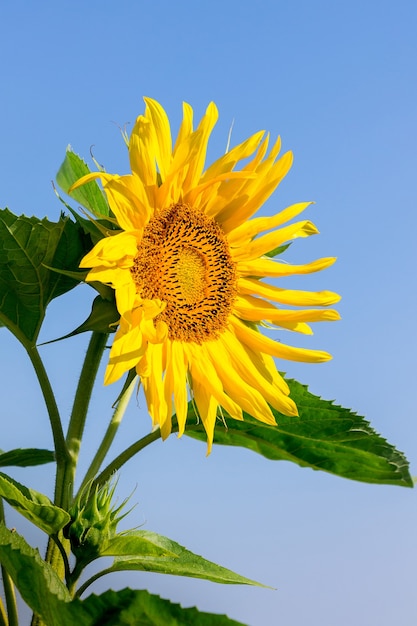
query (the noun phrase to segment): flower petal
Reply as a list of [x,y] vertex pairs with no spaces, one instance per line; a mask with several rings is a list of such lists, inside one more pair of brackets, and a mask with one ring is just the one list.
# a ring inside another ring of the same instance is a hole
[[275,341],[256,331],[250,328],[237,318],[232,318],[230,322],[234,329],[237,337],[246,345],[250,347],[253,351],[259,351],[269,355],[283,359],[300,362],[321,363],[332,359],[331,355],[324,351],[307,349],[288,346],[280,342]]
[[284,304],[299,306],[328,306],[339,302],[341,298],[339,294],[329,291],[312,292],[296,290],[289,290],[266,284],[258,280],[250,278],[245,278],[241,277],[238,282],[238,291],[242,294],[246,294],[257,295],[270,300]]
[[307,274],[320,271],[330,266],[336,261],[336,257],[320,258],[306,265],[292,265],[269,259],[262,259],[247,261],[242,261],[237,264],[240,276],[278,277],[285,276]]

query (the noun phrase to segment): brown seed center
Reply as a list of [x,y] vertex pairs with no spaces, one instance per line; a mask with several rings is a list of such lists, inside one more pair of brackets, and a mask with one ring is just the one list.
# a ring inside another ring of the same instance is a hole
[[225,329],[232,307],[236,291],[236,268],[231,256],[228,243],[220,226],[201,211],[182,204],[177,204],[160,211],[153,217],[145,228],[131,271],[137,287],[138,294],[143,298],[158,299],[166,303],[166,308],[156,319],[162,319],[168,326],[170,339],[180,341],[201,343],[216,338]]

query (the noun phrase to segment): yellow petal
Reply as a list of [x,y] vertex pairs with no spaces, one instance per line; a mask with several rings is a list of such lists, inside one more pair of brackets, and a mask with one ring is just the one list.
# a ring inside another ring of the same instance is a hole
[[180,436],[184,433],[188,409],[187,382],[187,360],[181,342],[173,341],[169,341],[170,349],[169,362],[167,359],[167,371],[166,376],[171,378],[170,384],[174,396],[175,408],[179,429],[178,435]]
[[300,306],[328,306],[336,303],[340,301],[341,297],[340,295],[330,291],[313,292],[296,290],[289,290],[280,288],[266,284],[258,280],[241,277],[238,282],[238,289],[240,294],[254,294],[279,303]]
[[164,358],[165,346],[162,344],[148,344],[147,353],[147,358],[149,365],[149,376],[142,376],[141,381],[144,391],[147,403],[148,410],[154,425],[158,424],[160,427],[163,440],[171,433],[171,414],[167,405],[164,390],[163,382]]
[[251,329],[236,317],[232,317],[230,321],[235,331],[236,335],[242,343],[247,344],[253,351],[260,351],[266,354],[283,359],[300,362],[321,363],[329,360],[333,357],[328,353],[324,351],[292,347],[271,339],[256,331]]
[[87,268],[99,266],[109,268],[113,267],[123,269],[131,267],[133,263],[133,259],[137,253],[137,248],[138,234],[130,232],[123,232],[116,235],[103,238],[97,243],[91,251],[84,256],[80,263],[80,267]]
[[217,218],[225,233],[228,233],[251,217],[266,201],[276,189],[289,170],[292,164],[292,153],[286,152],[264,175],[260,173],[257,181],[248,181],[244,189],[241,190],[248,198],[245,204],[237,211],[230,206],[224,208]]
[[245,381],[233,367],[231,352],[225,348],[220,338],[218,342],[206,342],[207,349],[211,355],[211,360],[215,359],[215,368],[218,376],[222,383],[227,394],[248,413],[261,421],[272,424],[276,423],[271,411],[261,392],[254,388]]
[[[260,392],[264,400],[282,413],[288,415],[297,415],[297,410],[293,400],[288,397],[288,386],[282,385],[278,388],[274,387],[268,379],[264,377],[263,367],[260,372],[257,366],[259,363],[259,358],[250,358],[247,352],[242,344],[233,333],[227,331],[219,338],[224,348],[224,355],[228,354],[228,359],[231,369],[239,375],[251,388]],[[270,422],[269,410],[267,415],[262,421],[269,423],[275,424],[275,418]]]
[[193,385],[193,395],[199,414],[207,435],[207,456],[211,453],[218,406],[217,400],[210,393],[207,389],[204,384],[201,384],[196,380]]
[[336,257],[330,257],[326,258],[322,258],[305,265],[292,265],[268,259],[263,259],[248,261],[242,261],[237,264],[239,274],[242,276],[277,277],[285,276],[307,274],[320,271],[330,266],[336,261]]
[[251,296],[237,296],[234,305],[234,309],[238,316],[248,321],[257,321],[266,320],[273,323],[288,322],[303,322],[326,321],[332,321],[339,320],[340,316],[338,312],[332,309],[306,309],[288,310],[280,309],[262,299]]
[[110,384],[116,381],[125,373],[136,366],[136,365],[146,350],[146,343],[139,328],[135,327],[128,329],[124,328],[123,323],[121,319],[121,325],[115,336],[110,353],[109,360],[105,375],[104,384]]
[[284,243],[295,238],[304,238],[319,232],[313,223],[309,221],[302,221],[283,228],[253,240],[249,243],[238,248],[231,248],[233,258],[235,261],[244,260],[252,260],[270,252]]
[[184,192],[185,192],[197,185],[201,177],[204,167],[209,137],[218,118],[218,113],[217,108],[213,102],[211,102],[208,107],[205,114],[201,120],[199,126],[195,132],[198,139],[198,151],[192,163],[190,163],[187,175],[184,181]]
[[295,217],[306,209],[313,202],[305,202],[292,205],[274,216],[268,217],[263,217],[255,218],[242,224],[228,233],[228,240],[232,246],[244,245],[244,244],[249,242],[257,235],[262,232],[276,228]]
[[145,116],[150,119],[153,125],[156,137],[156,147],[157,149],[156,160],[162,180],[165,180],[170,168],[172,157],[172,146],[170,126],[168,118],[165,111],[158,102],[150,98],[145,97],[144,100],[147,106],[146,107]]
[[176,152],[181,144],[185,141],[187,141],[193,130],[193,110],[191,106],[187,103],[183,101],[183,118],[177,137],[173,153],[175,158]]
[[158,155],[159,149],[154,127],[151,120],[147,116],[140,115],[137,119],[129,141],[129,154],[131,170],[141,181],[145,188],[157,184],[156,160]]
[[235,147],[213,163],[206,171],[202,177],[201,182],[206,182],[209,180],[227,172],[231,172],[237,163],[241,160],[248,158],[257,149],[265,131],[261,131],[253,135],[243,142]]
[[234,402],[231,397],[225,394],[222,381],[219,377],[213,361],[208,351],[208,344],[213,342],[209,342],[200,346],[190,343],[184,344],[184,350],[188,359],[191,377],[194,385],[194,381],[198,381],[201,385],[206,387],[209,392],[224,409],[235,419],[242,419],[242,410],[238,403]]

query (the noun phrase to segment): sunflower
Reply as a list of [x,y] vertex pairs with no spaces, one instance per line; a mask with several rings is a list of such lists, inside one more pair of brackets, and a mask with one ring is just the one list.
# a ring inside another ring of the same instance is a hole
[[287,224],[311,203],[294,204],[274,216],[250,219],[273,192],[292,166],[292,155],[289,151],[279,158],[280,138],[268,152],[269,136],[260,131],[227,152],[205,170],[205,163],[208,140],[219,115],[213,102],[209,105],[197,128],[193,131],[193,110],[187,103],[183,104],[183,119],[173,148],[168,117],[159,102],[145,97],[146,111],[138,117],[128,143],[131,174],[120,176],[99,171],[84,176],[73,185],[72,189],[98,178],[101,182],[120,230],[108,232],[83,259],[80,266],[90,269],[86,280],[108,284],[114,289],[120,320],[111,349],[104,382],[112,383],[134,367],[140,378],[153,424],[160,427],[162,438],[171,433],[173,412],[177,415],[179,436],[184,433],[188,400],[192,397],[207,434],[209,453],[212,444],[216,419],[224,410],[234,419],[243,420],[243,411],[268,424],[276,423],[270,407],[287,416],[297,416],[297,407],[289,395],[289,388],[276,368],[274,358],[308,362],[323,362],[331,358],[327,352],[288,346],[261,333],[259,326],[312,334],[308,322],[339,319],[338,313],[333,309],[296,307],[325,307],[339,301],[339,295],[328,291],[312,292],[287,289],[263,282],[263,278],[276,278],[319,271],[331,265],[335,258],[323,258],[305,265],[293,265],[276,260],[276,251],[293,239],[318,233],[316,227],[308,220]]

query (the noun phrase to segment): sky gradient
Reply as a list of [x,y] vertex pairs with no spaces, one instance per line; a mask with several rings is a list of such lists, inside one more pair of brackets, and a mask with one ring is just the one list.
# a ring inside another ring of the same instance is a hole
[[[209,163],[224,152],[232,123],[232,146],[262,128],[282,137],[283,149],[294,151],[294,167],[260,214],[272,213],[295,202],[315,200],[305,216],[318,226],[321,235],[294,243],[285,258],[294,263],[306,263],[321,256],[338,256],[336,265],[322,273],[294,279],[289,287],[341,292],[341,322],[314,325],[314,337],[288,338],[288,343],[330,351],[335,360],[321,365],[285,363],[278,367],[309,386],[313,392],[366,416],[374,428],[407,455],[415,476],[417,434],[415,402],[416,308],[417,151],[416,2],[372,2],[208,0],[168,2],[159,1],[23,2],[1,2],[0,205],[14,212],[57,220],[62,207],[50,186],[69,145],[87,160],[91,151],[110,173],[128,173],[127,153],[118,128],[126,126],[128,133],[143,108],[143,95],[160,101],[177,130],[184,100],[192,105],[198,120],[212,99],[221,113],[207,153]],[[153,446],[128,465],[120,476],[118,491],[121,500],[129,493],[138,505],[125,523],[164,534],[195,552],[277,590],[236,587],[152,574],[117,574],[96,584],[94,591],[127,586],[143,588],[183,605],[226,614],[251,626],[368,626],[415,625],[417,617],[416,581],[416,497],[413,490],[359,484],[283,462],[276,464],[243,450],[215,448],[207,459],[204,444],[174,437]],[[17,342],[3,329],[1,371],[3,402],[2,449],[51,446],[49,426],[30,366]],[[87,339],[83,336],[42,349],[61,404],[68,412]],[[94,292],[84,285],[51,306],[41,338],[43,342],[69,332],[85,319]],[[117,442],[117,451],[150,430],[150,424],[141,395],[131,403]],[[85,441],[108,419],[117,389],[97,389]],[[17,470],[12,475],[41,492],[52,488],[47,467],[29,473]],[[11,514],[11,524],[24,534],[30,527]],[[92,452],[87,443],[82,452],[85,464]]]

